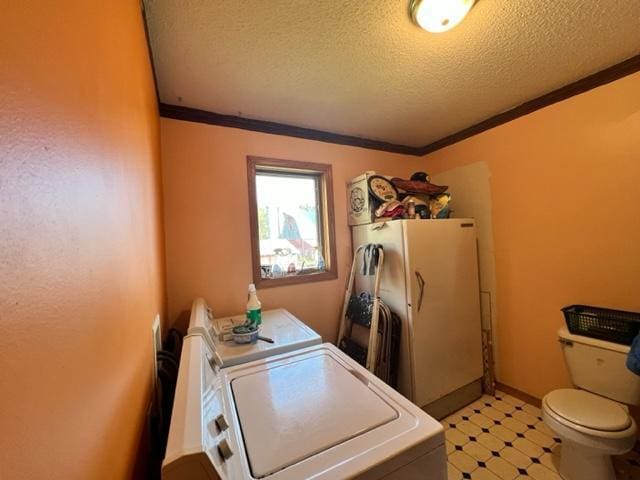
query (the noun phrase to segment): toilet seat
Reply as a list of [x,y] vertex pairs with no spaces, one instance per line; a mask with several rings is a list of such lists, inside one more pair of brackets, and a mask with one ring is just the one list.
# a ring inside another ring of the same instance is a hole
[[621,405],[615,402],[583,390],[571,389],[560,389],[549,393],[544,399],[545,406],[559,417],[569,423],[591,431],[610,432],[621,432],[628,429],[632,425],[632,421],[626,409]]

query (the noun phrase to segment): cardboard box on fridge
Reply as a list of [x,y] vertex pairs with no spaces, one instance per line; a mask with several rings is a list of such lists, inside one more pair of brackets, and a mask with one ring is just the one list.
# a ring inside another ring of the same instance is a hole
[[349,182],[347,186],[348,222],[349,226],[367,224],[375,222],[375,210],[378,206],[376,200],[370,195],[368,187],[368,179],[377,173],[373,171],[368,171],[363,174],[356,177]]

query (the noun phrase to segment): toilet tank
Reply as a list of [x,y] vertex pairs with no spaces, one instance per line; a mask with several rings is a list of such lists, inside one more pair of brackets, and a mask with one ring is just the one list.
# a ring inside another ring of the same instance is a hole
[[628,405],[640,405],[640,377],[634,374],[626,368],[626,358],[630,348],[629,346],[604,341],[570,333],[564,326],[558,333],[564,355],[573,384],[577,387]]

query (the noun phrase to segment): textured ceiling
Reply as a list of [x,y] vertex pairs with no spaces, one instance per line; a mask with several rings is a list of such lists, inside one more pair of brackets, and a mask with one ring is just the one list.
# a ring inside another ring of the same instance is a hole
[[422,146],[640,53],[640,0],[479,0],[463,23],[449,32],[434,35],[421,30],[410,21],[407,0],[348,1],[340,0],[216,0],[144,0],[161,102],[220,113],[276,122],[412,146]]

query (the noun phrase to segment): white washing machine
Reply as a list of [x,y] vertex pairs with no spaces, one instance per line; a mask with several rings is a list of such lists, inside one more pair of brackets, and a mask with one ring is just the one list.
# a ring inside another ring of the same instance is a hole
[[230,317],[214,318],[213,314],[203,298],[197,298],[192,305],[188,334],[200,334],[205,338],[216,359],[222,367],[227,367],[298,349],[321,344],[322,340],[318,334],[285,309],[269,310],[262,312],[262,324],[260,328],[260,335],[273,339],[273,344],[261,340],[253,344],[237,344],[230,340],[225,340],[225,332],[229,331],[231,326],[244,324],[246,318],[245,314]]
[[446,480],[446,459],[444,431],[440,424],[332,345],[322,344],[226,368],[219,368],[207,343],[202,335],[188,335],[184,342],[166,454],[162,469],[163,480],[247,479],[292,480],[384,479],[389,480]]

